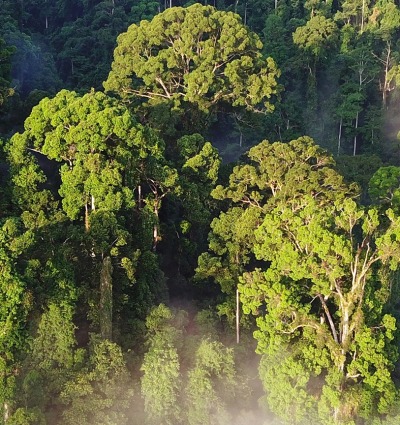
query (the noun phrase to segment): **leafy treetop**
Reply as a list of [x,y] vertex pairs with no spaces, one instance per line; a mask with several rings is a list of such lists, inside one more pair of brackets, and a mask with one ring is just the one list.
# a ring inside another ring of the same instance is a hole
[[118,37],[112,69],[104,86],[106,90],[116,92],[126,99],[137,97],[148,99],[150,103],[157,103],[161,101],[173,101],[178,107],[183,100],[195,104],[202,110],[208,110],[218,102],[223,101],[252,110],[259,108],[272,111],[271,97],[277,94],[279,87],[276,79],[281,75],[272,58],[264,59],[261,53],[262,44],[258,36],[243,25],[239,16],[231,12],[217,11],[214,7],[195,4],[187,8],[176,7],[168,9],[155,17],[152,21],[143,21],[138,25],[134,24]]

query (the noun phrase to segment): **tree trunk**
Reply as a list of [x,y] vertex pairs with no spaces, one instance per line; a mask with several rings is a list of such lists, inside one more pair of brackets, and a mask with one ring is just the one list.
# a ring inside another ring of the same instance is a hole
[[359,112],[357,112],[355,124],[355,132],[353,148],[353,156],[356,156],[357,146],[357,134],[359,119]]
[[338,142],[337,154],[338,156],[340,155],[341,143],[342,129],[343,119],[341,116],[340,121],[339,127]]
[[384,76],[384,80],[382,94],[382,105],[385,110],[387,107],[387,94],[390,90],[390,85],[388,76],[390,63],[391,47],[391,43],[387,41],[386,53],[386,57],[384,61],[385,69]]
[[[341,321],[341,335],[340,339],[342,348],[342,354],[345,355],[346,351],[347,351],[349,342],[350,318],[350,314],[348,305],[344,306],[344,304],[341,309],[342,318]],[[344,368],[344,360],[342,366],[342,372]]]
[[85,231],[89,231],[90,225],[89,220],[89,216],[88,205],[86,201],[85,206]]
[[141,209],[142,207],[142,192],[141,185],[138,185],[138,208]]
[[239,344],[240,338],[240,301],[239,292],[237,288],[236,290],[236,340],[237,344]]
[[152,250],[155,251],[156,251],[156,249],[158,241],[158,225],[156,224],[154,224],[153,229],[153,245]]
[[364,28],[364,24],[365,8],[365,0],[362,1],[362,5],[361,22],[361,33],[363,32]]
[[112,272],[113,270],[111,262],[111,258],[108,256],[104,258],[100,275],[100,303],[99,312],[100,332],[103,339],[112,340],[112,311],[113,307],[112,292]]
[[156,221],[153,227],[153,245],[152,249],[155,253],[158,242],[162,238],[160,238],[158,229],[159,223],[158,209],[156,205],[154,208],[154,213],[156,217]]
[[7,402],[4,402],[3,407],[4,413],[3,417],[4,415],[4,423],[8,423],[7,422],[9,418],[9,406]]

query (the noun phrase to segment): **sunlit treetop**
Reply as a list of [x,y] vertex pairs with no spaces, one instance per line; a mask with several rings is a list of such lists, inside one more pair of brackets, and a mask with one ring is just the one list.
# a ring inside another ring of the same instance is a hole
[[150,21],[143,21],[138,25],[131,25],[126,32],[118,37],[112,69],[104,86],[107,91],[115,92],[128,101],[139,98],[146,99],[153,104],[162,101],[172,101],[177,107],[183,101],[195,104],[201,109],[206,111],[219,102],[224,102],[251,110],[269,111],[273,109],[271,98],[279,92],[279,86],[277,82],[280,72],[272,58],[265,59],[261,54],[262,44],[258,36],[243,25],[239,16],[231,12],[217,11],[214,7],[195,4],[187,8],[176,7],[167,9]]
[[32,150],[62,164],[60,168],[61,182],[59,193],[62,198],[62,206],[68,217],[75,220],[82,211],[86,211],[86,220],[90,210],[117,211],[123,206],[131,207],[134,203],[133,190],[139,182],[146,158],[151,163],[152,175],[166,173],[164,164],[159,167],[153,164],[163,157],[163,143],[153,132],[137,123],[125,106],[118,104],[117,100],[109,97],[103,93],[92,91],[83,96],[63,89],[53,99],[45,98],[33,109],[31,114],[25,121],[25,131],[14,135],[10,142],[9,157],[13,172],[13,178],[18,194],[18,201],[26,210],[31,203],[32,193],[40,193],[37,188],[37,181],[42,183],[45,179],[41,173],[33,182],[35,175],[32,156],[25,153]]

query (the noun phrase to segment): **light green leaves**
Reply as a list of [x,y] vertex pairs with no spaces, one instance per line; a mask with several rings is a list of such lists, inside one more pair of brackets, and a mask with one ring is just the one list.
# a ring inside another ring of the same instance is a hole
[[218,102],[225,101],[237,106],[243,106],[250,110],[259,109],[272,110],[271,97],[280,91],[276,80],[280,73],[272,59],[264,60],[260,52],[262,44],[257,36],[241,23],[239,16],[229,12],[216,11],[213,7],[196,4],[185,8],[170,8],[155,17],[151,22],[143,21],[138,25],[131,25],[127,32],[119,36],[111,71],[107,80],[104,84],[105,90],[117,92],[123,99],[144,98],[155,104],[161,101],[169,101],[178,106],[184,101],[197,105],[200,110],[207,111]]
[[400,168],[393,166],[386,166],[378,169],[369,182],[369,193],[373,201],[381,203],[384,205],[389,205],[396,209],[399,207],[400,201]]
[[217,425],[229,424],[231,420],[227,407],[220,396],[217,390],[219,388],[224,388],[224,398],[229,400],[229,394],[233,395],[237,386],[235,379],[236,374],[233,354],[233,350],[225,347],[219,342],[203,339],[200,344],[196,352],[195,365],[188,373],[188,383],[186,389],[189,409],[188,412],[188,423],[191,425]]
[[88,358],[85,366],[66,383],[61,394],[61,399],[66,407],[63,413],[64,423],[68,425],[87,425],[94,424],[105,425],[128,424],[127,411],[132,400],[133,391],[129,375],[121,349],[118,345],[108,340],[104,340],[93,334]]
[[178,400],[178,395],[180,387],[180,362],[176,346],[177,330],[170,324],[172,317],[172,312],[164,305],[162,304],[152,310],[146,321],[149,337],[148,343],[150,348],[145,355],[141,370],[143,374],[141,381],[141,390],[145,405],[145,410],[148,416],[150,424],[174,424],[179,416],[180,410]]
[[[89,220],[91,213],[102,211],[117,211],[123,208],[130,208],[134,205],[133,191],[142,178],[143,161],[149,158],[156,163],[162,156],[164,144],[150,131],[137,124],[127,109],[102,93],[93,91],[83,96],[63,90],[52,99],[45,98],[34,109],[25,123],[25,133],[16,134],[11,141],[10,156],[15,172],[14,179],[18,193],[24,191],[26,198],[47,193],[39,190],[38,185],[46,180],[31,156],[26,154],[26,149],[33,149],[53,160],[62,163],[60,170],[61,182],[59,193],[62,198],[62,206],[67,216],[73,221],[85,215],[86,229],[90,227]],[[165,185],[170,187],[177,178],[164,167]],[[156,170],[163,170],[162,166],[152,167]]]
[[293,34],[293,41],[302,49],[317,59],[321,56],[325,49],[327,49],[334,42],[337,37],[337,27],[332,19],[326,18],[322,15],[315,15],[306,24],[305,26],[298,27]]
[[34,240],[33,234],[30,232],[23,233],[21,224],[18,219],[9,218],[0,226],[0,336],[0,352],[4,353],[4,358],[12,358],[12,351],[16,348],[20,348],[23,341],[22,334],[26,318],[32,304],[31,293],[26,288],[26,282],[22,275],[18,270],[16,262],[18,257],[31,246]]
[[312,415],[319,413],[322,424],[331,424],[332,411],[339,422],[349,423],[358,415],[387,412],[394,399],[394,386],[390,372],[397,357],[397,350],[393,342],[394,317],[383,314],[383,303],[387,302],[390,269],[397,270],[400,260],[399,220],[390,209],[383,218],[375,207],[366,211],[355,202],[357,192],[355,187],[345,185],[342,178],[333,168],[332,158],[305,137],[286,144],[263,142],[250,150],[248,163],[234,167],[227,187],[218,186],[213,193],[216,198],[230,202],[229,209],[213,221],[209,241],[209,251],[199,258],[198,276],[213,277],[225,292],[232,293],[238,286],[243,311],[257,316],[258,351],[263,355],[262,377],[271,409],[293,423],[301,423],[309,417],[304,405],[308,406]]

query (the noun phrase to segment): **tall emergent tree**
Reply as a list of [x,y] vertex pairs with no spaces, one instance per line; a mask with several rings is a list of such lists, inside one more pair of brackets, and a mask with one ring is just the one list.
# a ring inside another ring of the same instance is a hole
[[[118,305],[112,306],[113,291],[126,293],[135,280],[136,263],[143,264],[148,256],[145,252],[154,249],[159,237],[158,211],[166,193],[176,186],[176,170],[168,166],[163,156],[164,144],[155,132],[138,124],[131,113],[117,101],[100,92],[92,91],[82,96],[63,89],[53,99],[45,98],[35,107],[25,123],[25,131],[14,135],[10,141],[9,157],[14,185],[15,203],[21,207],[25,224],[35,229],[48,225],[49,219],[72,226],[62,245],[74,245],[75,253],[80,252],[79,261],[73,262],[76,266],[81,265],[78,279],[97,288],[90,293],[98,293],[103,337],[111,338],[111,321],[118,312]],[[58,166],[51,176],[47,169],[48,177],[41,168],[50,162]],[[140,308],[149,308],[148,304],[142,300]],[[149,219],[152,225],[146,227],[145,218]],[[134,238],[135,231],[144,234]],[[118,279],[118,285],[114,285],[113,279]],[[61,197],[53,196],[56,190]]]
[[261,109],[272,110],[271,97],[278,93],[278,85],[276,80],[280,73],[272,59],[263,57],[261,53],[262,44],[258,36],[243,25],[239,16],[231,12],[217,11],[214,7],[195,4],[187,8],[175,7],[166,10],[149,21],[142,21],[139,25],[133,24],[118,39],[111,71],[104,86],[107,91],[115,92],[128,101],[134,98],[147,100],[151,105],[167,101],[178,107],[185,101],[197,106],[200,110],[207,111],[219,102],[227,102],[235,106],[241,106],[250,110]]
[[[225,290],[232,292],[232,286],[238,285],[244,312],[256,314],[258,329],[255,334],[258,341],[258,351],[262,356],[260,371],[270,408],[288,422],[299,424],[317,418],[324,424],[353,424],[355,418],[387,413],[395,398],[396,390],[391,374],[398,356],[394,335],[396,328],[395,318],[384,308],[391,295],[393,271],[397,270],[400,260],[400,220],[390,209],[382,217],[375,208],[365,209],[356,204],[356,188],[345,186],[342,178],[333,168],[334,163],[331,157],[306,137],[286,144],[263,142],[249,151],[249,163],[234,168],[228,187],[217,187],[213,194],[218,198],[231,200],[231,207],[213,222],[210,238],[210,253],[201,256],[199,272],[218,279]],[[248,229],[249,238],[239,237],[233,234],[239,227]],[[208,263],[208,273],[204,268],[206,259]]]

